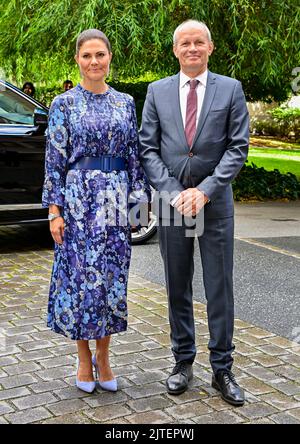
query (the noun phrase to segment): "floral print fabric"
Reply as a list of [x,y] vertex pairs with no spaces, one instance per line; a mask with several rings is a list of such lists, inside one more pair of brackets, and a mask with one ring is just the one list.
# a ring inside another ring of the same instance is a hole
[[[76,87],[56,97],[50,106],[45,167],[45,178],[42,202],[44,207],[54,204],[60,206],[64,218],[65,226],[63,245],[55,244],[54,259],[50,287],[47,324],[52,330],[75,340],[98,339],[127,329],[127,304],[126,299],[128,274],[131,252],[131,231],[126,210],[129,193],[139,200],[148,200],[150,196],[149,186],[138,158],[137,129],[134,103],[132,98],[111,88],[104,94],[94,94],[78,84]],[[67,170],[69,164],[84,156],[98,156],[104,154],[124,157],[126,164],[126,170],[118,172],[114,171],[105,173],[100,170]]]

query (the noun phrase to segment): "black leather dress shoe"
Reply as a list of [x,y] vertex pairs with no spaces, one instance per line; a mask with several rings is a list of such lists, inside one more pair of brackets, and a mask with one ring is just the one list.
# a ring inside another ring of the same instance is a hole
[[236,381],[232,372],[220,372],[216,374],[218,375],[213,375],[212,380],[212,387],[221,392],[221,398],[230,404],[236,406],[242,406],[245,401],[245,397],[244,390],[240,387]]
[[175,365],[171,374],[168,378],[166,382],[167,391],[169,394],[176,395],[182,394],[188,387],[188,383],[193,377],[192,364],[182,361]]

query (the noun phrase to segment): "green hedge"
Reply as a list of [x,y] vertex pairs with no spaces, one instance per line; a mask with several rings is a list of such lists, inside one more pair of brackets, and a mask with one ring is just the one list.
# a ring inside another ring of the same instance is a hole
[[300,142],[300,108],[293,108],[280,107],[267,111],[270,117],[266,116],[263,119],[258,116],[251,117],[251,132],[255,134],[262,135],[272,136],[281,138],[290,139],[296,142]]
[[233,187],[234,199],[238,201],[251,199],[262,200],[284,199],[295,200],[300,198],[300,183],[295,175],[291,173],[283,174],[276,169],[272,171],[268,171],[261,167],[257,167],[255,164],[251,163],[251,165],[245,164],[236,178],[233,183]]

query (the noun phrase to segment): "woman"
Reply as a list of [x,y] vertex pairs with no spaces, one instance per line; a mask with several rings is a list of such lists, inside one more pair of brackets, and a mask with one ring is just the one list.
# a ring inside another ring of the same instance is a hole
[[[117,383],[109,364],[109,346],[111,334],[125,331],[127,327],[127,310],[126,299],[128,272],[131,253],[131,228],[126,215],[124,224],[124,203],[127,210],[128,194],[134,192],[136,198],[147,200],[150,193],[148,184],[138,159],[137,130],[134,101],[131,96],[116,91],[105,83],[112,57],[110,44],[106,36],[100,30],[90,29],[82,32],[77,39],[75,59],[79,67],[82,80],[75,88],[56,97],[50,107],[43,195],[43,207],[49,207],[50,230],[55,242],[55,253],[50,288],[47,325],[54,331],[77,341],[78,352],[76,385],[84,391],[91,392],[95,389],[92,364],[98,372],[100,386],[106,390],[117,391]],[[93,358],[89,347],[89,340],[96,340],[96,354]]]
[[35,92],[35,88],[32,82],[27,82],[23,84],[22,90],[23,92],[32,97],[34,97]]

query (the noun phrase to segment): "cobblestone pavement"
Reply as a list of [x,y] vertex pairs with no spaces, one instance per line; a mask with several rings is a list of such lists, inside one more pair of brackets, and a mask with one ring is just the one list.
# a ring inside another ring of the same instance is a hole
[[235,326],[235,373],[238,381],[246,390],[247,401],[243,407],[233,407],[224,402],[216,391],[210,387],[211,373],[207,352],[208,334],[205,305],[195,302],[194,308],[195,312],[198,354],[194,365],[194,378],[189,390],[180,396],[171,396],[166,393],[165,381],[174,363],[170,352],[166,296],[164,288],[131,273],[129,283],[129,327],[127,332],[113,336],[111,348],[111,362],[120,387],[117,393],[104,392],[99,388],[92,396],[81,392],[74,386],[75,374],[76,344],[64,337],[51,332],[45,325],[49,280],[52,262],[52,250],[24,251],[0,255],[0,423],[86,423],[147,424],[254,423],[300,423],[300,345],[237,319]]

